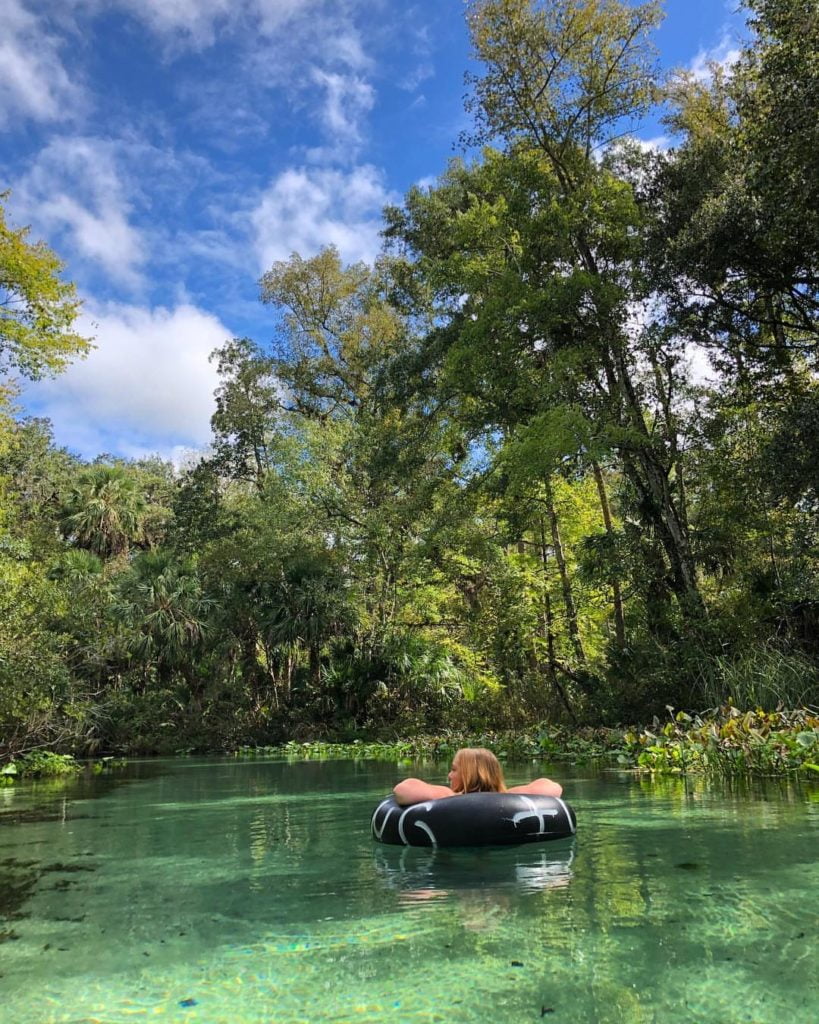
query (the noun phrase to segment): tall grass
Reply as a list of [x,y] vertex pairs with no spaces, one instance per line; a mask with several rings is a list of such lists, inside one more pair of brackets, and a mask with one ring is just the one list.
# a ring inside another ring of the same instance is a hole
[[702,666],[692,702],[702,708],[714,708],[731,702],[738,708],[760,708],[769,712],[781,708],[795,708],[819,705],[819,669],[815,663],[800,653],[784,652],[773,647],[765,646],[746,651],[732,657],[720,657],[709,660]]

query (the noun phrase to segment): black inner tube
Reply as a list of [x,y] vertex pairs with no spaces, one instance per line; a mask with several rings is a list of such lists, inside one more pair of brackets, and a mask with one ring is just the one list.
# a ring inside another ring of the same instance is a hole
[[557,797],[506,793],[471,793],[404,806],[399,805],[393,796],[388,797],[376,807],[371,821],[373,837],[380,842],[395,845],[422,846],[466,846],[511,845],[560,839],[574,834],[576,830],[576,816],[569,804]]

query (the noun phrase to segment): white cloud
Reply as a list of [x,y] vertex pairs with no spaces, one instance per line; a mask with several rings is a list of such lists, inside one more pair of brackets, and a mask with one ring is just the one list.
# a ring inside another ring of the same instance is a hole
[[411,72],[398,82],[398,86],[403,90],[411,92],[415,91],[421,83],[434,76],[435,72],[431,61],[425,60],[417,65]]
[[80,137],[58,137],[41,151],[28,171],[15,187],[14,206],[51,238],[69,242],[82,257],[100,264],[113,279],[131,285],[139,284],[138,268],[148,255],[142,233],[130,222],[131,206],[118,165],[118,144],[111,141]]
[[330,138],[348,158],[352,157],[363,136],[362,121],[372,108],[375,101],[375,95],[372,86],[358,76],[325,71],[318,68],[313,68],[312,79],[324,92],[325,99],[320,111],[320,119]]
[[709,49],[701,49],[690,64],[688,70],[695,80],[702,82],[708,81],[712,76],[714,67],[729,69],[740,57],[741,51],[733,37],[728,32],[724,32],[720,42],[715,46]]
[[667,151],[671,145],[671,141],[667,135],[660,135],[648,139],[644,139],[633,137],[633,141],[638,145],[641,150],[648,153],[661,153]]
[[[271,130],[271,115],[280,101],[271,91],[281,91],[289,113],[306,111],[306,118],[317,124],[323,135],[312,145],[299,146],[300,157],[313,164],[351,164],[365,138],[365,122],[375,103],[375,90],[367,77],[376,67],[366,50],[356,19],[363,11],[368,24],[384,0],[168,0],[111,0],[111,4],[127,10],[161,41],[168,59],[188,50],[203,52],[211,47],[235,45],[238,73],[226,77],[217,73],[211,81],[182,81],[178,91],[192,109],[191,115],[196,125],[209,127],[218,145],[230,153],[243,133],[262,138]],[[92,5],[91,10],[104,10],[103,0],[73,0]]]
[[[95,13],[108,12],[114,7],[124,10],[140,21],[166,45],[169,54],[187,50],[201,51],[237,36],[247,39],[274,41],[287,45],[293,38],[309,31],[335,51],[339,59],[356,68],[364,58],[355,33],[345,25],[339,30],[338,23],[349,17],[350,3],[339,4],[336,0],[73,0],[74,5]],[[324,32],[331,21],[336,23],[336,31],[329,36]]]
[[381,172],[368,164],[351,169],[349,173],[337,170],[313,168],[294,168],[286,170],[273,181],[251,215],[260,269],[265,271],[274,261],[287,259],[294,251],[307,258],[329,244],[334,244],[346,261],[373,261],[380,248],[381,212],[385,204],[395,199],[386,189]]
[[437,186],[439,179],[439,175],[427,175],[420,178],[414,183],[417,188],[426,191],[433,189]]
[[39,413],[50,418],[61,441],[89,456],[104,451],[133,456],[157,452],[166,455],[175,447],[202,447],[209,442],[217,374],[208,356],[232,334],[215,316],[187,303],[171,309],[108,304],[84,313],[78,329],[96,335],[96,347],[85,360],[74,363],[59,379],[40,382],[27,388],[27,397]]
[[11,122],[16,123],[28,118],[41,122],[53,122],[70,120],[86,106],[84,92],[76,81],[72,81],[62,62],[60,55],[60,40],[46,31],[40,19],[24,8],[20,0],[4,0],[2,8],[2,34],[0,38],[0,127]]
[[[28,223],[70,262],[70,277],[89,270],[103,272],[108,293],[119,285],[142,294],[148,287],[169,269],[181,280],[186,264],[196,259],[248,268],[247,260],[242,260],[234,229],[235,211],[225,207],[226,196],[239,201],[238,193],[228,190],[228,180],[206,159],[190,151],[157,147],[134,132],[124,137],[57,136],[32,159],[24,176],[13,182],[10,210],[16,223]],[[176,214],[190,202],[199,219],[187,226]],[[99,281],[92,288],[99,293]]]
[[315,5],[288,23],[286,36],[280,33],[271,35],[267,40],[274,53],[278,53],[280,62],[279,74],[292,79],[294,67],[308,63],[327,68],[341,69],[345,73],[361,75],[374,69],[375,63],[365,50],[361,33],[354,23],[355,7],[360,6],[369,16],[374,12],[366,6],[366,0],[355,0],[348,5],[337,5],[330,2]]
[[128,443],[123,443],[114,454],[126,459],[139,460],[157,457],[163,461],[172,464],[175,470],[180,473],[192,469],[208,455],[210,449],[206,447],[198,448],[182,445],[143,445]]
[[162,40],[171,52],[182,50],[203,50],[237,31],[249,32],[253,34],[273,35],[289,21],[321,3],[321,0],[68,0],[75,8],[91,14],[108,13],[114,8],[128,12]]
[[243,12],[243,5],[226,0],[120,0],[119,6],[126,8],[136,17],[140,18],[155,34],[177,37],[179,42],[184,42],[197,50],[211,45],[215,42],[218,28],[235,22]]

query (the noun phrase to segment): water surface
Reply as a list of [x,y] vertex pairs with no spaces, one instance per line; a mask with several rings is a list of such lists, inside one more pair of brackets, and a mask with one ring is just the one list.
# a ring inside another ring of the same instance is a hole
[[[399,775],[395,765],[347,762],[297,763],[184,759],[133,764],[120,776],[59,785],[29,784],[0,790],[0,1022],[11,1024],[114,1024],[139,1020],[200,1024],[284,1024],[321,1021],[562,1022],[569,1024],[672,1022],[814,1024],[819,1020],[819,863],[819,788],[767,781],[748,786],[714,782],[650,781],[622,773],[556,768],[579,818],[577,838],[510,849],[431,851],[380,846],[369,837],[369,813]],[[514,783],[543,770],[541,765],[506,771]]]

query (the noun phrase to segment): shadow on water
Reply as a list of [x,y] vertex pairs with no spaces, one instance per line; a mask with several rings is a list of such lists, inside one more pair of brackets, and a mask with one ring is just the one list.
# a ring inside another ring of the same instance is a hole
[[33,893],[42,872],[38,862],[7,858],[0,862],[0,940],[12,938],[14,934],[3,930],[2,925],[7,922],[22,919],[25,915],[21,909]]
[[[20,782],[2,792],[8,807],[0,807],[0,847],[7,827],[76,821],[95,817],[88,809],[87,801],[101,798],[130,783],[162,774],[163,768],[157,763],[143,762],[129,766],[116,774],[93,774],[90,770],[69,778],[41,779]],[[44,876],[54,876],[49,887],[56,891],[66,891],[78,883],[67,876],[97,871],[97,867],[86,859],[92,854],[86,851],[76,862],[43,862],[38,860],[9,857],[0,860],[0,943],[17,940],[19,936],[8,924],[28,917],[23,907],[34,894]]]

